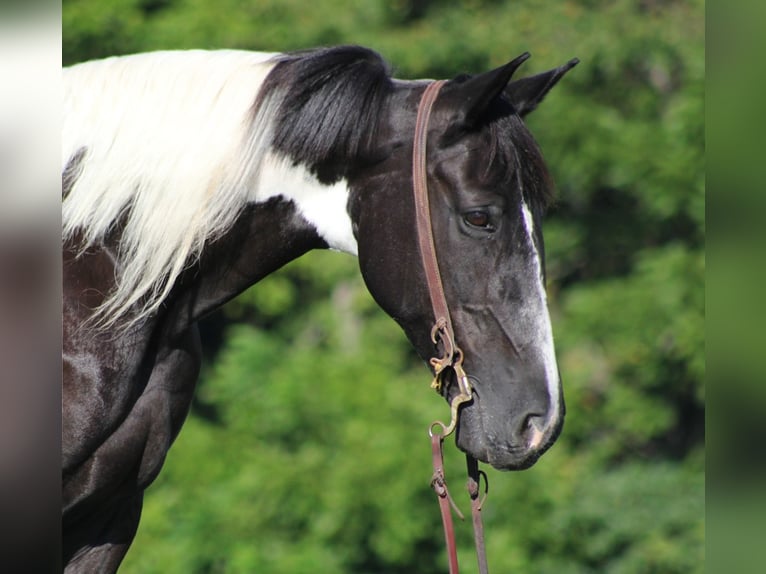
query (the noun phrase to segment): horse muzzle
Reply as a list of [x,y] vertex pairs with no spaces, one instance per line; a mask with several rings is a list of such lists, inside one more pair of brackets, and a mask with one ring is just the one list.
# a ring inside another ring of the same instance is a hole
[[494,398],[483,392],[480,384],[474,384],[473,388],[472,399],[460,408],[456,436],[456,444],[461,450],[479,460],[499,470],[522,470],[530,467],[546,452],[559,436],[563,426],[565,408],[561,396],[555,402],[521,401],[511,402]]

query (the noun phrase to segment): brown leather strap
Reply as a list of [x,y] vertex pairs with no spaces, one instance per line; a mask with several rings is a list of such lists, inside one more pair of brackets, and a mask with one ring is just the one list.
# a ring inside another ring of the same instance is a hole
[[484,476],[485,490],[485,496],[488,489],[488,483],[486,475],[478,469],[478,461],[470,455],[466,455],[468,478],[467,487],[471,500],[472,519],[476,552],[479,569],[479,574],[488,574],[488,568],[485,549],[481,511],[484,497],[480,497],[480,487],[481,477]]
[[454,504],[448,491],[444,471],[442,446],[443,436],[439,434],[431,434],[433,473],[431,485],[438,497],[448,557],[450,574],[459,574],[458,562],[451,508]]
[[[426,157],[427,153],[427,136],[429,120],[433,105],[445,81],[441,80],[430,83],[422,95],[417,114],[413,150],[413,188],[415,205],[418,242],[435,321],[434,339],[438,335],[445,347],[443,354],[451,360],[454,352],[454,333],[443,287],[433,237],[427,181]],[[446,336],[440,336],[443,332]]]

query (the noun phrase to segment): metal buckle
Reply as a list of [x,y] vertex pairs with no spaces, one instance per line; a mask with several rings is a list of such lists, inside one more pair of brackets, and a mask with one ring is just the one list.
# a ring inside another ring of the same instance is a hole
[[433,427],[438,424],[443,428],[442,437],[448,436],[455,430],[458,420],[458,412],[460,405],[472,400],[472,388],[467,375],[462,366],[463,360],[463,354],[461,349],[455,345],[453,338],[444,319],[440,319],[434,326],[431,333],[432,340],[436,345],[440,339],[444,346],[444,356],[440,358],[431,358],[430,363],[434,370],[435,376],[430,386],[441,394],[443,376],[447,368],[452,368],[455,373],[459,392],[450,402],[451,419],[449,425],[436,421],[429,426],[429,435],[433,437]]

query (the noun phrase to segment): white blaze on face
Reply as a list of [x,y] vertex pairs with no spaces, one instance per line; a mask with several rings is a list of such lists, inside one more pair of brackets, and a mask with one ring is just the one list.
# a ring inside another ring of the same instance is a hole
[[323,185],[303,165],[293,165],[289,160],[281,158],[273,154],[269,154],[262,165],[255,201],[260,202],[280,196],[293,202],[299,212],[316,230],[332,249],[357,255],[357,243],[352,231],[352,224],[347,209],[349,190],[347,182],[343,179],[331,185]]
[[[525,229],[528,237],[528,241],[533,253],[533,262],[535,277],[539,280],[535,282],[538,296],[530,304],[534,310],[533,324],[535,347],[541,350],[545,369],[548,393],[550,398],[550,409],[546,423],[546,427],[559,417],[561,406],[560,390],[558,369],[556,359],[550,317],[547,306],[547,294],[545,288],[541,257],[534,239],[534,221],[528,206],[523,198],[521,207]],[[539,443],[543,437],[543,432],[534,432],[533,443]]]

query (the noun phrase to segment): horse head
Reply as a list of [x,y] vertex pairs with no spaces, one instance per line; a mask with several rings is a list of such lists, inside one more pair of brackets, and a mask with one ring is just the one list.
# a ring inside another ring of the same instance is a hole
[[[427,128],[426,173],[433,239],[445,297],[473,396],[461,409],[456,439],[459,449],[499,469],[522,469],[531,466],[556,439],[562,428],[565,410],[547,305],[541,217],[551,198],[552,183],[540,151],[522,119],[578,60],[541,74],[511,82],[512,73],[529,55],[525,54],[502,67],[477,76],[463,76],[444,83],[433,105]],[[351,218],[358,245],[360,268],[369,290],[380,306],[399,323],[421,357],[428,360],[443,351],[432,339],[434,316],[424,268],[420,258],[413,192],[413,136],[420,99],[429,82],[394,82],[371,146],[375,160],[349,172]],[[449,403],[459,391],[454,372],[449,372],[439,391]]]

